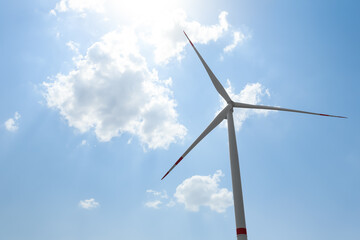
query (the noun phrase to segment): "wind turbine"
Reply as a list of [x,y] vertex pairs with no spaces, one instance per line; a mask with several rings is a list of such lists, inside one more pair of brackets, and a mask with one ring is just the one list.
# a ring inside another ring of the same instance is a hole
[[233,108],[263,109],[301,113],[324,116],[328,117],[347,118],[347,117],[324,114],[291,109],[269,106],[259,105],[255,105],[237,102],[233,102],[224,88],[208,66],[187,35],[184,30],[184,33],[206,70],[214,86],[220,95],[224,98],[227,103],[227,105],[215,118],[209,125],[174,164],[162,178],[162,181],[198,143],[209,133],[225,119],[227,119],[229,146],[232,181],[235,216],[237,240],[247,240],[247,235],[242,190],[238,157],[236,140],[233,117]]

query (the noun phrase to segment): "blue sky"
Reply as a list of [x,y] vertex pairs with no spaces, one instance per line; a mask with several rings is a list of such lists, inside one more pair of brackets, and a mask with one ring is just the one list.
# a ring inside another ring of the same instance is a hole
[[107,0],[62,0],[52,1],[37,0],[20,2],[4,1],[0,3],[1,82],[0,93],[0,239],[55,239],[235,239],[235,226],[226,128],[219,126],[199,144],[165,180],[160,181],[162,176],[211,121],[223,104],[197,57],[181,31],[186,31],[208,64],[232,97],[250,103],[278,106],[345,116],[349,119],[338,119],[280,112],[247,112],[236,110],[237,135],[248,235],[249,239],[357,239],[359,235],[360,213],[360,111],[358,106],[360,86],[359,4],[355,1],[220,1],[149,1],[136,0],[123,3]]

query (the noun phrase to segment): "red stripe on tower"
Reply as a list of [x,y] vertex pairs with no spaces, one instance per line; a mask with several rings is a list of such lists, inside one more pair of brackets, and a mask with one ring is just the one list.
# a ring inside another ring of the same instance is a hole
[[176,165],[184,158],[182,157],[180,157],[175,164]]
[[246,235],[247,233],[246,228],[238,228],[236,229],[237,235],[243,234]]
[[185,31],[183,31],[188,40],[193,47],[195,46],[193,44],[187,35]]
[[168,175],[170,171],[169,171],[160,179],[162,180]]

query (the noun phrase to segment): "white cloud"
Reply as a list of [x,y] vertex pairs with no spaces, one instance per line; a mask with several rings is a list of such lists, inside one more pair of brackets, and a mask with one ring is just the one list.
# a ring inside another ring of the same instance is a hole
[[174,195],[177,201],[184,204],[186,209],[190,211],[199,211],[200,206],[205,206],[210,207],[211,210],[221,213],[221,212],[225,212],[226,208],[227,208],[233,205],[233,201],[232,192],[225,188],[219,188],[220,177],[223,176],[222,171],[218,170],[213,176],[193,176],[185,180],[176,188],[176,192]]
[[[252,104],[258,104],[261,100],[262,97],[266,96],[270,97],[269,90],[264,87],[259,83],[247,84],[238,94],[234,93],[234,89],[233,89],[229,80],[227,80],[227,86],[226,90],[230,97],[233,101],[238,102]],[[234,122],[237,132],[241,127],[243,123],[248,117],[252,115],[257,114],[267,115],[269,111],[265,110],[253,109],[249,109],[236,108],[234,111]],[[220,98],[220,108],[219,112],[227,105],[223,98]],[[221,125],[226,127],[226,120]]]
[[165,205],[168,207],[174,207],[176,205],[175,201],[171,200]]
[[79,45],[79,44],[73,41],[70,41],[65,44],[73,51],[77,53],[80,51],[78,51]]
[[76,68],[66,75],[59,74],[49,82],[45,82],[45,95],[48,106],[59,110],[61,115],[68,121],[69,125],[83,132],[93,129],[99,141],[108,141],[112,138],[126,132],[138,137],[141,143],[151,149],[160,148],[166,148],[172,143],[182,139],[186,133],[186,128],[177,121],[176,103],[172,96],[172,92],[169,87],[170,80],[160,80],[155,69],[149,71],[146,60],[140,53],[137,43],[137,36],[132,30],[124,29],[120,31],[114,31],[107,34],[99,41],[88,48],[86,55],[75,59]]
[[169,202],[168,198],[169,198],[166,191],[164,190],[161,192],[149,189],[145,192],[149,194],[155,199],[150,200],[152,201],[147,201],[145,204],[145,206],[150,208],[159,209],[160,207],[160,205],[162,205],[164,200],[168,201],[164,206],[168,207],[172,207],[175,206],[175,203],[171,198]]
[[68,41],[66,44],[67,47],[75,53],[75,55],[72,59],[74,63],[75,62],[81,61],[81,60],[83,56],[80,54],[79,49],[80,44],[73,41]]
[[246,37],[244,33],[238,31],[234,31],[236,32],[233,32],[233,42],[225,47],[223,50],[225,51],[223,52],[230,52],[234,49],[235,49],[236,46],[244,41]]
[[[186,45],[188,43],[182,32],[184,29],[194,43],[206,44],[210,41],[216,41],[226,33],[231,27],[226,18],[228,14],[225,10],[218,15],[218,23],[210,25],[204,25],[197,21],[189,19],[186,13],[177,2],[172,1],[160,0],[147,1],[145,0],[135,0],[123,2],[119,1],[93,0],[61,0],[51,12],[55,17],[57,12],[64,12],[73,11],[83,16],[88,12],[94,11],[102,14],[109,21],[117,21],[119,14],[126,16],[131,23],[127,25],[133,28],[137,31],[143,42],[148,44],[153,47],[154,59],[157,64],[167,64],[173,57],[179,60],[183,58],[183,52]],[[234,34],[234,43],[225,49],[232,49],[245,37],[244,33],[237,31]]]
[[54,15],[52,16],[56,16],[56,12],[53,8],[52,10],[50,10],[49,14]]
[[51,10],[51,14],[56,15],[55,11],[60,12],[65,12],[70,10],[78,12],[83,12],[87,10],[98,12],[103,12],[104,10],[104,5],[105,1],[103,0],[62,0],[56,4],[55,9]]
[[4,123],[6,130],[13,132],[17,131],[18,129],[18,120],[20,119],[21,115],[17,112],[15,112],[14,117],[15,118],[10,118]]
[[[232,192],[225,188],[219,188],[220,179],[223,175],[222,171],[218,170],[211,176],[194,176],[187,179],[182,182],[176,189],[174,196],[177,202],[185,205],[185,209],[191,211],[199,211],[200,206],[205,206],[210,208],[212,210],[220,213],[225,212],[227,208],[233,205],[233,201]],[[145,192],[152,195],[153,199],[145,203],[145,206],[150,208],[159,209],[162,207],[170,208],[175,206],[176,202],[172,199],[169,198],[165,190],[161,192],[149,189]]]
[[145,203],[145,207],[146,206],[150,208],[159,209],[159,205],[163,203],[159,200],[154,200],[156,201],[150,201]]
[[184,48],[188,42],[183,33],[183,30],[187,32],[193,43],[197,43],[206,44],[210,41],[215,41],[221,37],[228,29],[229,25],[226,18],[228,13],[224,11],[219,14],[219,23],[207,26],[203,25],[196,21],[189,21],[184,10],[177,10],[163,15],[162,19],[156,20],[159,22],[155,23],[150,21],[145,25],[151,25],[150,31],[145,31],[142,38],[147,42],[155,47],[154,54],[155,62],[159,64],[168,63],[171,58],[175,57],[179,60],[183,57],[182,54]]
[[82,200],[80,201],[79,204],[80,207],[86,209],[90,209],[97,208],[100,204],[97,202],[96,202],[94,198],[90,198],[92,199]]
[[146,191],[146,192],[152,194],[154,196],[166,199],[168,199],[168,196],[166,191],[165,190],[162,192],[155,191],[150,189],[149,189],[147,190]]
[[[81,15],[91,11],[95,11],[115,22],[119,20],[119,12],[129,17],[129,21],[122,24],[122,29],[109,32],[87,49],[86,53],[80,54],[79,45],[73,41],[68,41],[67,46],[76,53],[74,58],[75,68],[67,74],[58,74],[49,81],[44,83],[46,100],[49,107],[59,110],[60,114],[66,119],[69,125],[83,132],[93,130],[100,141],[107,141],[124,133],[130,133],[130,143],[134,136],[138,138],[145,149],[167,148],[171,144],[182,140],[186,134],[186,128],[178,122],[178,114],[176,110],[176,103],[171,89],[172,79],[159,79],[156,69],[150,69],[149,64],[163,65],[174,59],[180,60],[183,56],[185,47],[188,43],[182,32],[184,29],[194,43],[206,44],[210,41],[215,41],[224,36],[228,36],[227,32],[233,31],[226,18],[228,13],[223,11],[219,14],[217,23],[204,25],[199,22],[188,18],[186,12],[165,0],[146,1],[138,0],[127,2],[100,0],[60,0],[51,13],[59,17],[60,13],[72,11]],[[234,48],[245,35],[237,31],[234,35]]]

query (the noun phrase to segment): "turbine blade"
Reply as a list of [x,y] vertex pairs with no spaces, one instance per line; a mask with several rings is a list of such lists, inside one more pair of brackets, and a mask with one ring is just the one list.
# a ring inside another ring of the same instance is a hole
[[232,106],[229,104],[221,111],[209,125],[200,135],[191,145],[181,156],[175,163],[162,178],[161,180],[163,180],[174,168],[199,142],[209,133],[225,119],[227,115],[227,113]]
[[213,84],[218,92],[226,101],[228,103],[232,102],[232,101],[224,88],[211,70],[206,63],[191,41],[185,32],[184,30],[184,33],[186,37],[195,51],[197,55],[201,61],[207,72]]
[[294,112],[308,114],[324,116],[329,117],[343,118],[347,118],[348,117],[332,115],[317,113],[304,111],[291,109],[277,107],[260,105],[245,104],[243,103],[234,102],[234,107],[243,108],[255,109],[274,110],[292,112]]

